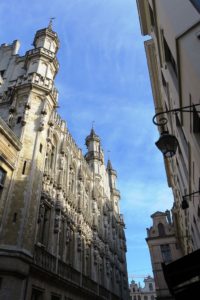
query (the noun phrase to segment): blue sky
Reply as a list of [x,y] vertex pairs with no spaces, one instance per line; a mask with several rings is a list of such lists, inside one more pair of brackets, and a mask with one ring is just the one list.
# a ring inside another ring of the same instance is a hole
[[[151,274],[151,265],[148,249],[145,241],[146,233],[146,228],[152,225],[150,215],[156,211],[170,209],[172,202],[171,192],[167,185],[162,156],[156,148],[154,143],[158,138],[157,128],[153,124],[151,120],[154,113],[152,97],[143,42],[145,38],[141,36],[135,0],[36,0],[32,1],[18,0],[2,0],[0,4],[0,43],[9,43],[18,38],[21,43],[20,55],[24,54],[26,50],[30,49],[36,30],[47,27],[50,17],[55,17],[54,30],[58,33],[60,41],[60,48],[58,55],[60,70],[56,79],[56,83],[59,93],[60,114],[66,120],[70,131],[79,147],[85,152],[85,138],[89,132],[94,119],[96,133],[100,136],[107,160],[109,150],[112,164],[118,173],[118,187],[121,192],[121,211],[124,215],[126,225],[128,274]],[[142,281],[140,277],[135,281]]]

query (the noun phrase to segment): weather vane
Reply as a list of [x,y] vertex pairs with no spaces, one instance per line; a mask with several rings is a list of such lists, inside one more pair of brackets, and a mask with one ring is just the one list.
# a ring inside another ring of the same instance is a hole
[[92,129],[94,129],[94,125],[95,121],[92,121]]
[[110,155],[111,151],[109,150],[107,151],[108,155],[108,159],[110,159]]
[[48,28],[51,29],[52,29],[53,19],[54,21],[55,17],[51,17],[49,23]]

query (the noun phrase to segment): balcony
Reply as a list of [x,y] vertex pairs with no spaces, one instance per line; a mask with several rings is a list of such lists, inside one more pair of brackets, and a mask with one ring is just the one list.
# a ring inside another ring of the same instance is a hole
[[33,263],[34,261],[34,265],[41,268],[45,271],[49,272],[51,277],[53,274],[60,277],[62,279],[66,280],[69,284],[71,283],[76,285],[77,287],[82,288],[86,291],[93,292],[91,293],[95,294],[95,299],[118,300],[122,299],[121,298],[114,294],[113,294],[108,290],[104,287],[100,285],[96,282],[92,280],[88,277],[82,274],[78,271],[73,268],[69,265],[59,259],[58,259],[53,255],[48,252],[43,248],[37,245],[35,245],[34,258]]
[[103,156],[101,152],[95,151],[91,151],[87,153],[86,152],[85,158],[87,162],[91,160],[98,160],[102,162],[103,162]]
[[42,47],[40,48],[32,49],[26,52],[26,62],[28,58],[28,57],[38,55],[43,55],[47,57],[52,60],[54,64],[57,71],[59,68],[59,64],[57,59],[55,53],[49,50]]
[[52,97],[53,97],[57,103],[58,98],[58,92],[54,85],[54,84],[53,80],[47,78],[37,73],[31,73],[29,74],[20,76],[14,81],[10,84],[10,87],[18,87],[23,85],[27,85],[29,84],[37,86],[51,93]]

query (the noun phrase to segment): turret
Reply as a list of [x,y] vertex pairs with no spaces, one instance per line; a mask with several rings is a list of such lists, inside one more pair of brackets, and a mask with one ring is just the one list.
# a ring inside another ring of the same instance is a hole
[[109,185],[111,190],[115,189],[116,185],[117,172],[112,168],[112,165],[110,160],[109,158],[107,165],[107,171],[109,178]]
[[100,175],[101,170],[100,169],[104,161],[103,152],[101,148],[99,135],[96,135],[96,134],[93,128],[92,128],[89,136],[86,137],[86,144],[88,151],[85,156],[86,160],[91,168],[94,172],[96,174]]
[[120,199],[120,194],[119,190],[116,189],[116,183],[117,173],[112,167],[111,161],[109,159],[107,165],[107,169],[109,184],[110,189],[112,200],[113,198],[113,203],[115,212],[119,213],[119,205],[118,203]]
[[59,41],[56,31],[55,33],[52,29],[52,27],[50,23],[49,26],[47,28],[41,29],[36,32],[33,44],[35,48],[44,48],[54,53],[56,53],[59,47]]
[[26,60],[25,65],[28,74],[32,73],[36,73],[40,75],[45,79],[49,80],[53,80],[58,71],[59,65],[56,56],[59,46],[59,40],[57,34],[57,33],[52,30],[51,23],[47,28],[41,29],[36,32],[33,43],[34,49],[30,50],[26,52]]
[[[35,48],[26,52],[25,56],[16,55],[19,44],[17,41],[9,47],[14,55],[5,70],[6,74],[4,78],[2,96],[4,103],[0,101],[0,114],[9,127],[20,140],[22,147],[16,162],[17,180],[12,183],[12,189],[8,196],[9,200],[9,205],[12,204],[8,210],[5,219],[4,225],[7,230],[7,235],[1,242],[4,244],[8,244],[10,248],[17,245],[31,255],[33,250],[33,242],[36,229],[33,225],[37,223],[37,212],[39,207],[42,188],[42,182],[45,162],[47,158],[45,154],[48,150],[53,158],[54,141],[50,144],[49,137],[50,128],[49,120],[57,104],[57,93],[54,84],[54,78],[58,68],[58,63],[56,58],[56,54],[59,44],[57,35],[49,25],[46,29],[37,30],[33,44]],[[62,205],[62,193],[57,193],[57,206],[59,209]],[[10,225],[15,214],[19,216],[14,228]]]

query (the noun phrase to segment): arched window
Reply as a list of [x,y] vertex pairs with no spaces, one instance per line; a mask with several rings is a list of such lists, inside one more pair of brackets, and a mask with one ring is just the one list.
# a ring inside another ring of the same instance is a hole
[[166,234],[165,233],[165,229],[163,224],[161,223],[159,223],[158,226],[158,230],[159,236],[165,236]]
[[51,40],[50,39],[46,39],[45,44],[45,48],[49,50],[51,49]]
[[149,283],[149,290],[152,291],[153,291],[153,284],[151,283]]
[[40,66],[40,70],[39,71],[41,72],[39,72],[42,76],[46,77],[47,73],[47,69],[48,67],[46,63],[42,62]]

